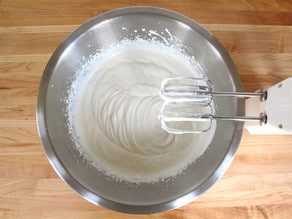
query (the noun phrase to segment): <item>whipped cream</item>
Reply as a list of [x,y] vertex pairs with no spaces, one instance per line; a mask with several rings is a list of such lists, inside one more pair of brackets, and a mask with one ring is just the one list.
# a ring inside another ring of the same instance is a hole
[[191,76],[202,77],[202,72],[198,64],[191,63],[190,59],[178,51],[159,43],[154,43],[138,40],[123,42],[116,46],[111,47],[105,54],[91,58],[83,69],[78,80],[78,89],[73,90],[76,94],[74,98],[71,117],[75,135],[86,158],[98,168],[107,174],[123,180],[139,182],[154,182],[179,173],[202,154],[208,146],[214,134],[214,128],[203,134],[192,134],[176,135],[165,132],[161,127],[159,119],[160,108],[163,102],[159,95],[161,81],[169,77],[179,76]]

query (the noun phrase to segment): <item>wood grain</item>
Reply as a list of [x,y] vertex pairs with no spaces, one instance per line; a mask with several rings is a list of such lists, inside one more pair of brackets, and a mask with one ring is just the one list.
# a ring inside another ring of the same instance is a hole
[[197,200],[181,208],[165,213],[141,216],[116,213],[93,205],[79,196],[58,177],[46,158],[38,137],[35,120],[36,97],[41,75],[51,55],[62,40],[88,19],[101,13],[116,8],[137,5],[147,5],[165,8],[179,12],[196,20],[216,36],[229,52],[238,69],[245,91],[253,91],[260,88],[268,87],[292,75],[292,2],[288,0],[243,0],[239,1],[227,0],[202,1],[196,0],[177,1],[173,0],[139,1],[130,0],[120,1],[68,0],[36,1],[0,0],[0,218],[150,218],[158,219],[191,218],[292,218],[292,136],[253,136],[244,131],[240,147],[232,164],[224,176],[209,190]]

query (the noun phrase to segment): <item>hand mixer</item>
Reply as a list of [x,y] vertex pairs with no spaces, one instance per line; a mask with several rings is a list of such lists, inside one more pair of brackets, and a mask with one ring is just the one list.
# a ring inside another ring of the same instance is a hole
[[[176,77],[163,80],[161,84],[160,97],[164,100],[159,117],[160,118],[161,126],[167,132],[176,134],[193,133],[200,133],[207,132],[212,126],[212,120],[244,121],[249,132],[253,134],[292,134],[292,82],[292,77],[266,90],[261,90],[253,93],[247,92],[215,92],[214,87],[210,81],[204,78],[182,77]],[[246,100],[246,113],[260,116],[247,116],[215,115],[213,111],[214,105],[211,100],[217,96],[242,98],[251,97]],[[278,110],[272,110],[276,108]]]

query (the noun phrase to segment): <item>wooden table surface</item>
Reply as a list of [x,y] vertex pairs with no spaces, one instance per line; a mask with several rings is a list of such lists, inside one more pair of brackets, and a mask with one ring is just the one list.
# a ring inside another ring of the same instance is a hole
[[170,0],[130,1],[62,0],[0,0],[0,218],[128,218],[159,218],[163,219],[180,218],[292,218],[292,136],[252,136],[245,131],[237,154],[227,173],[209,190],[197,200],[181,208],[165,213],[141,216],[120,214],[96,206],[86,201],[73,191],[59,178],[50,165],[42,148],[38,137],[35,118],[36,98],[39,82],[45,66],[56,47],[71,32],[88,19],[101,13],[115,8],[133,5],[150,5],[174,10],[198,21],[217,37],[230,53],[239,70],[245,91],[254,91],[259,88],[269,87],[292,75],[292,0],[269,1],[265,0],[252,1],[248,0],[182,1]]

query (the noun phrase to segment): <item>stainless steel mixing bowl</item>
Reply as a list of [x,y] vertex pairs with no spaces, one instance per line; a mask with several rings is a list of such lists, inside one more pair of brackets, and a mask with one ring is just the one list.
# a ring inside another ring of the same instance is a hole
[[[181,40],[182,44],[188,49],[187,53],[196,57],[197,61],[203,66],[209,79],[214,83],[216,90],[227,91],[241,91],[241,83],[236,69],[228,53],[215,37],[194,21],[186,17],[171,11],[150,7],[129,7],[108,12],[93,18],[84,24],[63,41],[54,53],[46,66],[39,88],[37,107],[37,123],[40,138],[47,156],[52,166],[62,179],[84,198],[93,203],[112,210],[128,213],[143,214],[161,212],[182,206],[194,200],[214,184],[223,174],[231,163],[239,144],[242,135],[243,123],[218,121],[214,137],[204,154],[180,174],[170,180],[152,184],[148,183],[134,184],[113,180],[86,163],[74,149],[74,144],[69,135],[64,111],[67,103],[63,100],[69,97],[67,90],[70,86],[76,72],[89,56],[99,48],[105,48],[112,43],[126,38],[131,39],[135,38],[134,33],[147,38],[142,29],[154,30],[158,33],[163,32],[167,29],[174,36]],[[215,100],[218,114],[237,115],[244,113],[244,104],[233,98],[224,99]]]

